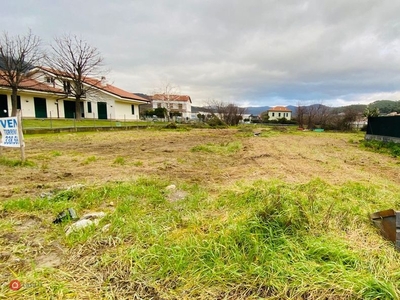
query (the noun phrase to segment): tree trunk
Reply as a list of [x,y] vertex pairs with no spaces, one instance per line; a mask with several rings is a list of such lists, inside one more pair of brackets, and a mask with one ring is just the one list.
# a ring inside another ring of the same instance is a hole
[[81,120],[81,112],[80,97],[77,96],[76,98],[75,107],[75,119],[77,120]]
[[17,87],[12,87],[11,103],[12,109],[11,116],[16,116],[17,114],[17,94],[18,92]]

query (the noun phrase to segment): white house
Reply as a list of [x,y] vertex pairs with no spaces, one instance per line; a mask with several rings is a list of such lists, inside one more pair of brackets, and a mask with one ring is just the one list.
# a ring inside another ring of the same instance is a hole
[[[68,89],[69,81],[67,77],[61,82],[57,81],[54,71],[47,68],[40,67],[31,71],[28,78],[24,79],[20,86],[18,93],[18,107],[22,112],[22,116],[26,118],[75,118],[75,98],[68,96]],[[81,99],[81,106],[82,118],[97,119],[130,120],[139,120],[139,104],[149,103],[146,99],[118,88],[105,82],[105,77],[100,80],[92,78],[86,78],[84,84],[91,87],[86,96]],[[11,88],[4,82],[0,81],[0,117],[8,117],[11,113]]]
[[287,108],[283,106],[275,106],[267,111],[269,118],[269,120],[276,120],[280,119],[285,118],[288,120],[291,120],[292,115],[292,111]]
[[166,108],[170,112],[178,112],[182,114],[182,118],[189,119],[191,118],[191,106],[192,102],[190,96],[186,95],[174,95],[160,94],[156,94],[152,96],[151,95],[153,109],[160,108]]

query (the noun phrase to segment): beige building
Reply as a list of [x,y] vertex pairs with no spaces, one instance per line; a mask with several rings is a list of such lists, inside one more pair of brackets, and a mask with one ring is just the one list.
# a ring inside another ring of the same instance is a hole
[[275,106],[267,111],[269,118],[269,120],[276,120],[284,118],[288,120],[291,120],[292,115],[292,111],[287,108],[283,106]]
[[192,101],[189,95],[172,95],[160,94],[156,94],[151,96],[153,109],[160,108],[166,108],[170,112],[178,112],[182,114],[182,118],[186,119],[191,119],[191,107]]

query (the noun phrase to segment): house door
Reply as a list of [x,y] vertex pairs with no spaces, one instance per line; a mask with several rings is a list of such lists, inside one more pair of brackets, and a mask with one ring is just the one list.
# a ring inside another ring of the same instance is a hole
[[46,99],[44,98],[37,98],[35,97],[34,99],[35,115],[36,118],[47,118],[47,112]]
[[67,118],[71,118],[71,119],[75,118],[75,102],[73,101],[64,101],[64,117]]
[[8,99],[7,95],[0,95],[0,117],[7,117],[9,116],[8,111]]
[[98,119],[107,119],[107,103],[105,102],[99,102],[97,103],[98,115]]

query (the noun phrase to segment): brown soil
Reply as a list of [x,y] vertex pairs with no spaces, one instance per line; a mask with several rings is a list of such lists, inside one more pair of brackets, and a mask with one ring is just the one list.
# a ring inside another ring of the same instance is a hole
[[[247,135],[234,130],[192,130],[187,132],[155,131],[138,131],[103,132],[32,136],[26,137],[26,157],[29,162],[33,162],[35,166],[17,167],[0,166],[0,199],[15,198],[25,196],[36,197],[55,189],[62,189],[77,184],[101,184],[102,182],[131,180],[140,176],[155,175],[175,181],[180,180],[199,183],[205,185],[227,185],[239,180],[270,179],[278,179],[289,182],[305,182],[316,177],[332,183],[339,183],[349,181],[357,181],[381,183],[400,183],[398,159],[360,149],[358,143],[349,143],[350,139],[359,140],[363,135],[304,132],[300,134],[279,134],[268,137]],[[243,147],[239,152],[229,155],[190,151],[194,146],[209,144],[224,144],[239,140]],[[11,148],[3,148],[2,155],[7,158],[19,159],[19,151]]]

